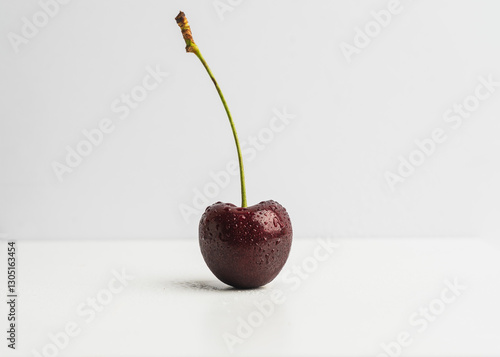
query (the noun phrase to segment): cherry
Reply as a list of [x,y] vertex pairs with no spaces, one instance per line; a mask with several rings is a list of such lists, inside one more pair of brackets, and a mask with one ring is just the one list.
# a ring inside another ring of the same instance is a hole
[[206,263],[215,276],[225,283],[238,288],[255,288],[267,284],[277,276],[286,262],[292,244],[292,229],[290,219],[284,207],[275,201],[269,200],[247,208],[237,207],[233,204],[218,202],[208,207],[202,216],[199,227],[199,240],[201,251]]
[[206,208],[199,224],[199,242],[202,255],[208,267],[219,280],[236,288],[257,288],[270,282],[278,275],[286,262],[291,248],[293,232],[289,216],[285,208],[274,200],[264,201],[255,205],[247,207],[243,162],[238,137],[232,117],[221,90],[211,71],[194,41],[190,27],[182,10],[175,19],[180,28],[186,44],[186,52],[194,53],[202,63],[215,86],[223,105],[230,123],[237,151],[240,173],[241,196],[242,204],[238,207],[230,203],[218,202]]

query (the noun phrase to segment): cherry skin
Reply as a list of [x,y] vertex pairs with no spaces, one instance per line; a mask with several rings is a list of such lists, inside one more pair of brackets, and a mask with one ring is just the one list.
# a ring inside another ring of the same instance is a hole
[[279,274],[287,259],[291,248],[293,232],[289,216],[285,208],[275,201],[269,200],[247,208],[238,207],[229,203],[218,202],[208,207],[201,218],[199,226],[199,242],[202,255],[208,267],[219,280],[236,288],[242,289],[257,288],[270,282]]

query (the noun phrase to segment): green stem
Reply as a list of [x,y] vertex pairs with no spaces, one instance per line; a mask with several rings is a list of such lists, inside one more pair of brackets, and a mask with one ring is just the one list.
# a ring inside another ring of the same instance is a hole
[[180,12],[176,19],[177,22],[181,30],[186,43],[186,51],[194,53],[202,63],[215,86],[223,105],[229,120],[237,150],[240,174],[241,193],[242,207],[247,207],[245,183],[243,161],[239,142],[235,126],[229,109],[222,92],[218,84],[207,63],[201,54],[198,47],[194,42],[190,28],[184,13]]

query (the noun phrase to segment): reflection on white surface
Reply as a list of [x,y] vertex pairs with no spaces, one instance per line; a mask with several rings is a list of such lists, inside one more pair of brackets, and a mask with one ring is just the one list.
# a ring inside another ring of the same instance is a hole
[[[474,238],[356,239],[334,239],[335,249],[329,251],[319,240],[295,240],[289,261],[278,278],[267,286],[254,290],[235,290],[218,281],[204,264],[195,241],[75,242],[19,242],[20,322],[19,349],[16,354],[7,351],[7,356],[27,356],[33,349],[40,351],[72,321],[82,330],[69,340],[61,355],[70,356],[133,355],[154,356],[204,355],[235,355],[270,356],[306,355],[311,356],[371,356],[384,354],[383,346],[393,346],[404,331],[411,342],[402,347],[401,355],[418,356],[496,355],[500,352],[497,345],[499,311],[497,306],[500,295],[498,258],[481,241]],[[115,273],[123,270],[132,277],[124,288],[109,299],[103,291],[109,289]],[[82,303],[89,309],[89,301],[98,304],[94,318],[80,312]],[[456,294],[449,288],[455,284],[459,287]],[[5,307],[2,303],[0,314],[5,317]],[[6,286],[2,275],[0,286]],[[428,320],[425,329],[422,318]],[[4,243],[0,254],[5,254]]]

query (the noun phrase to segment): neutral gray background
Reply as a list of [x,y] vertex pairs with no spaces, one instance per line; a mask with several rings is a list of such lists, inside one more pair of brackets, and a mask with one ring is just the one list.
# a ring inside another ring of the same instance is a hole
[[[442,119],[445,112],[474,92],[480,77],[500,80],[499,1],[401,1],[401,11],[349,62],[340,49],[342,43],[352,44],[357,31],[373,21],[372,13],[387,9],[388,1],[219,1],[226,5],[224,13],[217,12],[214,1],[72,1],[60,7],[36,35],[14,49],[8,34],[22,34],[23,18],[30,19],[41,10],[41,1],[0,1],[0,232],[18,238],[78,239],[196,238],[200,212],[185,220],[180,212],[181,205],[192,205],[195,190],[202,191],[213,180],[209,173],[221,171],[236,156],[229,126],[213,85],[194,55],[185,53],[183,40],[174,19],[180,9],[187,13],[195,39],[224,91],[242,140],[266,131],[276,111],[285,110],[295,118],[246,164],[249,205],[272,198],[283,204],[291,214],[296,238],[325,233],[342,236],[494,236],[499,232],[500,171],[498,167],[500,102],[498,89],[456,130]],[[102,118],[110,118],[116,129],[60,183],[52,168],[53,161],[64,163],[67,147],[75,148],[84,137],[81,131],[97,128]],[[388,171],[397,172],[400,155],[407,158],[416,147],[414,141],[428,138],[436,128],[444,128],[447,138],[408,179],[391,190],[384,176]],[[148,66],[170,73],[123,121],[110,109],[113,101],[142,83]],[[232,177],[229,185],[207,200],[239,203],[238,177]]]

